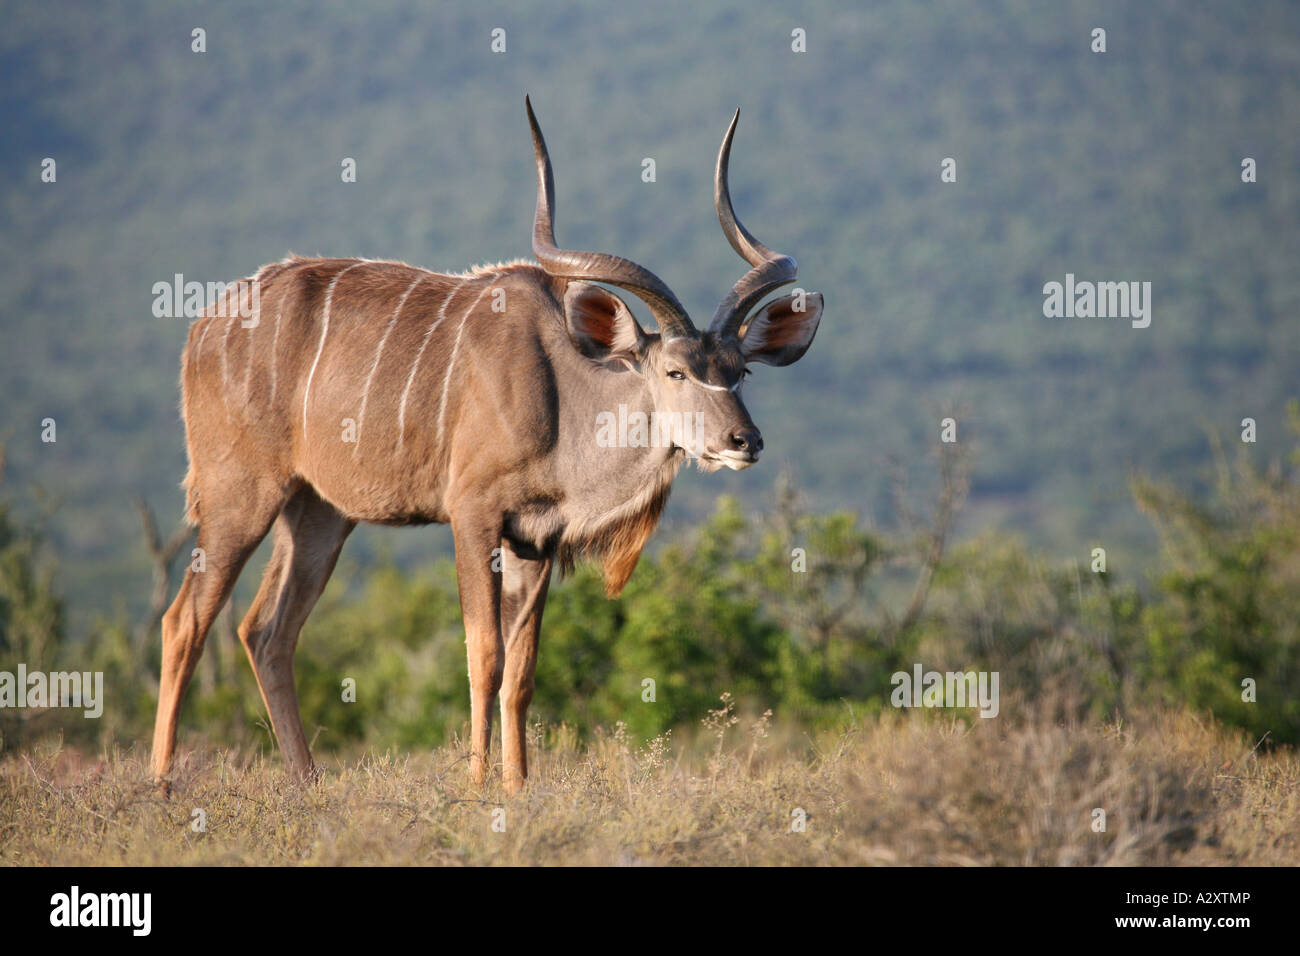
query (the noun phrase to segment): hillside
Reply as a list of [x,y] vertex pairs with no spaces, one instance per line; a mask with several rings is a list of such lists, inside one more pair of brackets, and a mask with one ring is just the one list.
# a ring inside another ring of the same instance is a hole
[[[732,109],[743,108],[731,173],[738,212],[760,239],[799,258],[801,286],[824,291],[828,307],[816,345],[797,367],[757,370],[748,402],[768,441],[768,459],[744,475],[682,476],[667,524],[695,522],[722,490],[757,500],[787,464],[816,504],[888,518],[891,463],[923,485],[940,419],[952,409],[977,456],[964,536],[990,527],[1013,531],[1062,559],[1107,545],[1113,567],[1140,572],[1155,547],[1126,490],[1131,469],[1192,486],[1203,480],[1207,426],[1234,442],[1244,416],[1257,419],[1260,460],[1283,453],[1286,399],[1296,396],[1297,224],[1300,220],[1300,8],[1287,4],[1096,3],[1088,11],[1049,3],[835,3],[617,4],[375,4],[139,3],[126,8],[60,0],[9,4],[0,49],[0,330],[0,381],[10,481],[41,486],[76,621],[139,611],[149,582],[133,498],[143,494],[168,524],[179,516],[184,456],[175,385],[185,320],[152,317],[153,284],[173,277],[231,281],[288,252],[390,257],[446,271],[527,254],[535,186],[522,95],[531,92],[552,146],[563,244],[619,252],[656,270],[697,315],[706,315],[744,269],[720,235],[710,199],[713,156]],[[1151,282],[1152,321],[1044,318],[1042,286],[1069,274],[1089,280]],[[409,558],[449,547],[446,531],[359,533],[348,553],[362,561],[383,547]],[[57,183],[40,182],[41,159],[57,159]],[[357,183],[340,182],[342,158],[357,159]],[[1107,52],[1088,50],[1094,26],[1107,29]],[[207,53],[190,52],[193,27],[206,29]],[[944,157],[957,159],[957,182],[939,181]],[[57,443],[39,441],[44,418],[57,420]],[[492,28],[506,29],[506,53],[490,52]],[[1245,156],[1257,160],[1258,182],[1240,181]],[[807,30],[807,53],[791,52],[793,28]],[[657,182],[641,182],[642,158],[656,159]]]

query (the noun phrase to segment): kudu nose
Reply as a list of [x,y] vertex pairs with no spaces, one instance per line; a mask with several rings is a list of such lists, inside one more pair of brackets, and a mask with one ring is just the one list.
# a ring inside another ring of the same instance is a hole
[[734,433],[731,437],[733,448],[752,455],[756,455],[763,450],[764,444],[760,433],[755,429],[745,429]]

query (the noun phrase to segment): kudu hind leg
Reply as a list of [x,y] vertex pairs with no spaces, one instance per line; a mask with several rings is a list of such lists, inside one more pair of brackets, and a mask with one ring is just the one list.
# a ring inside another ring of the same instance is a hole
[[505,655],[505,662],[501,692],[503,762],[503,780],[508,793],[517,793],[527,776],[526,733],[526,716],[534,692],[539,636],[551,573],[552,562],[550,557],[537,560],[519,558],[504,540],[502,546],[503,570],[502,576],[501,623]]
[[314,770],[300,712],[293,667],[293,658],[300,631],[331,575],[344,542],[355,525],[320,499],[312,489],[304,487],[286,504],[274,527],[274,548],[257,595],[238,630],[254,672],[278,742],[290,773],[301,779],[310,779]]
[[162,661],[152,753],[152,764],[155,778],[164,785],[172,764],[178,722],[185,692],[201,654],[209,628],[229,596],[239,574],[248,558],[269,529],[280,503],[273,501],[242,503],[238,509],[221,510],[210,508],[204,512],[196,544],[202,556],[201,570],[196,570],[193,561],[187,569],[180,590],[162,619]]

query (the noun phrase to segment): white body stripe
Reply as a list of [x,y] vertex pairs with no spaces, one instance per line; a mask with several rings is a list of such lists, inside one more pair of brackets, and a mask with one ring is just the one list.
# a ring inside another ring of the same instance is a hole
[[339,271],[330,282],[326,293],[322,319],[322,331],[317,352],[310,371],[304,391],[303,408],[303,435],[305,440],[307,429],[307,411],[312,381],[322,353],[329,328],[329,321],[332,296],[335,287],[342,276],[351,270],[367,263],[363,260],[355,262]]
[[463,281],[444,296],[437,314],[434,320],[426,331],[421,341],[421,345],[412,364],[408,379],[404,387],[399,407],[397,446],[401,447],[404,441],[404,423],[406,407],[416,374],[421,362],[422,356],[433,332],[445,320],[447,308],[454,296],[463,286]]
[[[245,329],[248,333],[246,341],[247,356],[243,391],[244,395],[244,405],[246,409],[250,401],[250,391],[254,352],[251,340],[253,331],[260,325],[260,288],[254,299],[256,308],[253,314],[253,324]],[[245,328],[241,318],[241,329]],[[254,282],[259,281],[254,278]]]
[[[450,357],[448,361],[441,394],[438,419],[438,434],[440,441],[444,434],[444,425],[445,409],[449,388],[450,378],[454,368],[464,327],[469,316],[477,306],[490,287],[486,283],[483,289],[470,307],[462,317]],[[484,278],[492,279],[497,277],[493,275]]]
[[233,316],[227,320],[226,327],[222,338],[221,351],[222,389],[223,404],[228,404],[227,400],[229,387],[228,374],[228,342],[230,331],[234,320]]
[[[407,299],[416,286],[425,278],[427,274],[420,274],[407,288],[400,299],[397,306],[379,343],[364,387],[361,405],[358,417],[358,432],[353,454],[356,455],[364,428],[364,420],[369,391],[376,373],[385,344],[398,321],[403,307]],[[446,302],[444,297],[444,308]]]
[[200,339],[194,350],[194,358],[196,359],[200,356],[203,345],[207,335],[211,327],[211,317],[206,317],[198,321],[203,322],[203,330],[200,336]]
[[271,383],[270,396],[268,400],[268,405],[273,404],[276,392],[277,382],[277,371],[276,360],[282,310],[283,293],[282,291],[277,307],[270,361],[271,373]]

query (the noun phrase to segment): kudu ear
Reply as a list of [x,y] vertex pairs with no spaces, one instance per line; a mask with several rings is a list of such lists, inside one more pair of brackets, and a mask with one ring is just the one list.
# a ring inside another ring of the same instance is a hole
[[564,296],[564,308],[567,327],[571,341],[582,354],[597,360],[621,357],[636,359],[643,354],[647,339],[645,334],[624,302],[617,296],[602,287],[579,281],[569,281]]
[[798,292],[770,301],[748,321],[741,335],[741,350],[746,362],[759,362],[774,366],[786,366],[800,359],[810,346],[817,330],[823,307],[823,296],[819,293]]

